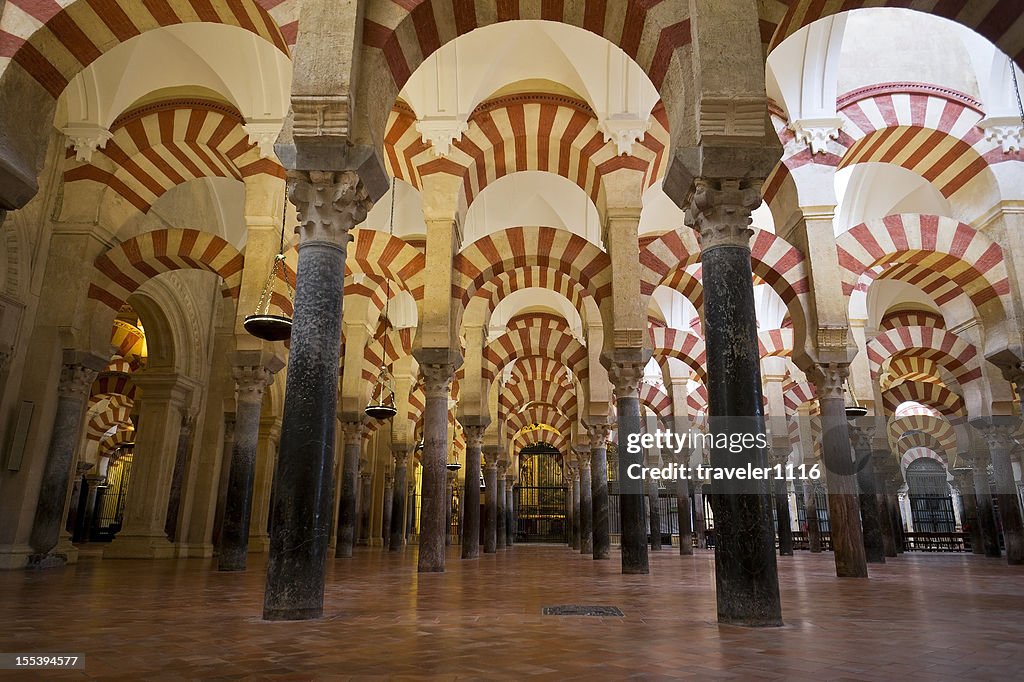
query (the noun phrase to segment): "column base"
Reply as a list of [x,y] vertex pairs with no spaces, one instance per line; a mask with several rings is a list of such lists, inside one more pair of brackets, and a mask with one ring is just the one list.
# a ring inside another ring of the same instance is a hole
[[269,535],[250,535],[248,543],[248,552],[252,554],[265,553],[269,552],[270,542]]
[[119,534],[103,552],[103,559],[172,559],[176,557],[176,547],[163,536],[127,535]]
[[181,558],[209,558],[214,556],[214,548],[212,544],[208,543],[181,543],[177,545],[177,556]]
[[21,545],[6,545],[0,546],[0,570],[17,570],[26,568],[29,558],[33,553],[33,549],[27,544]]
[[384,542],[383,538],[371,538],[370,541],[369,546],[374,547],[384,547]]
[[77,563],[79,552],[78,548],[72,544],[70,534],[62,532],[56,547],[51,553],[64,556],[67,564],[72,564]]

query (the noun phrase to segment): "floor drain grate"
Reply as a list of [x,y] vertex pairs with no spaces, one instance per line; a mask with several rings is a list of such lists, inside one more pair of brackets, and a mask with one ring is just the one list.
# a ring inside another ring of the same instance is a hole
[[542,613],[546,616],[556,615],[557,616],[606,616],[623,617],[624,613],[617,607],[613,606],[577,605],[558,605],[543,607]]

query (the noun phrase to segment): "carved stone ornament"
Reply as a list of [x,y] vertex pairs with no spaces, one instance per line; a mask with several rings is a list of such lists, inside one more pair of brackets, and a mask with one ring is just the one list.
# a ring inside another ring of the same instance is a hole
[[644,374],[645,362],[614,362],[609,369],[608,374],[609,379],[613,385],[616,399],[628,396],[637,396],[639,391],[639,385]]
[[841,363],[826,363],[818,366],[820,377],[814,381],[816,392],[819,399],[838,398],[842,400],[845,396],[845,382],[849,375],[849,365]]
[[788,126],[793,132],[797,142],[810,147],[812,154],[826,153],[829,140],[838,140],[842,124],[842,118],[816,118],[814,119],[803,119],[791,121]]
[[98,371],[91,369],[80,364],[64,364],[62,369],[58,387],[58,396],[62,398],[72,398],[84,401],[88,398],[92,384],[98,375]]
[[699,232],[702,251],[718,246],[734,246],[748,249],[753,232],[751,228],[751,213],[761,202],[761,196],[757,184],[749,180],[731,178],[725,179],[697,178],[686,216],[686,223]]
[[350,103],[348,95],[334,95],[318,96],[292,95],[291,100],[293,119],[293,136],[298,137],[347,137],[350,129]]
[[458,118],[430,118],[416,121],[415,126],[420,135],[422,141],[431,145],[431,151],[434,157],[447,157],[450,152],[452,143],[456,140],[461,139],[463,135],[468,129],[468,121]]
[[288,171],[290,186],[289,198],[297,208],[299,225],[296,230],[303,241],[311,240],[328,241],[344,246],[351,240],[349,231],[363,221],[372,206],[372,202],[358,174],[353,171],[334,172],[330,171]]
[[260,366],[236,366],[232,371],[238,393],[238,401],[261,403],[265,388],[273,381],[273,374],[268,368]]
[[450,363],[422,363],[419,368],[424,380],[423,384],[426,397],[447,398],[454,375],[455,365]]
[[113,136],[112,132],[96,123],[84,122],[70,123],[61,130],[66,137],[65,144],[66,148],[74,148],[77,161],[86,163],[90,162],[93,154],[98,149],[103,149]]

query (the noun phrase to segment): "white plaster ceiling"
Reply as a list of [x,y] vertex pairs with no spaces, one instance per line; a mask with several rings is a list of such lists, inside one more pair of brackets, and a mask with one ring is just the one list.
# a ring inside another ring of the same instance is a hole
[[548,312],[564,318],[572,332],[582,344],[586,345],[582,316],[565,297],[551,290],[537,287],[530,287],[515,291],[506,296],[497,304],[492,312],[488,327],[488,341],[492,340],[506,332],[508,321],[523,311],[536,312]]
[[838,204],[833,222],[834,233],[838,235],[863,222],[899,213],[919,213],[954,217],[950,203],[933,184],[914,172],[892,164],[876,163],[862,163],[839,170],[835,176],[835,187]]

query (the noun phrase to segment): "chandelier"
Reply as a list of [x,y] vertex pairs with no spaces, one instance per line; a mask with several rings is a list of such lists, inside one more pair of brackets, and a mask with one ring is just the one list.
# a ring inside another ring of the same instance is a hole
[[255,312],[244,319],[243,326],[248,333],[257,338],[267,341],[282,341],[290,338],[292,326],[292,321],[291,317],[269,313],[276,279],[284,280],[288,289],[288,300],[293,298],[293,290],[286,274],[284,247],[284,234],[285,230],[287,199],[285,199],[282,215],[279,249],[278,253],[275,257],[268,277],[264,284]]

